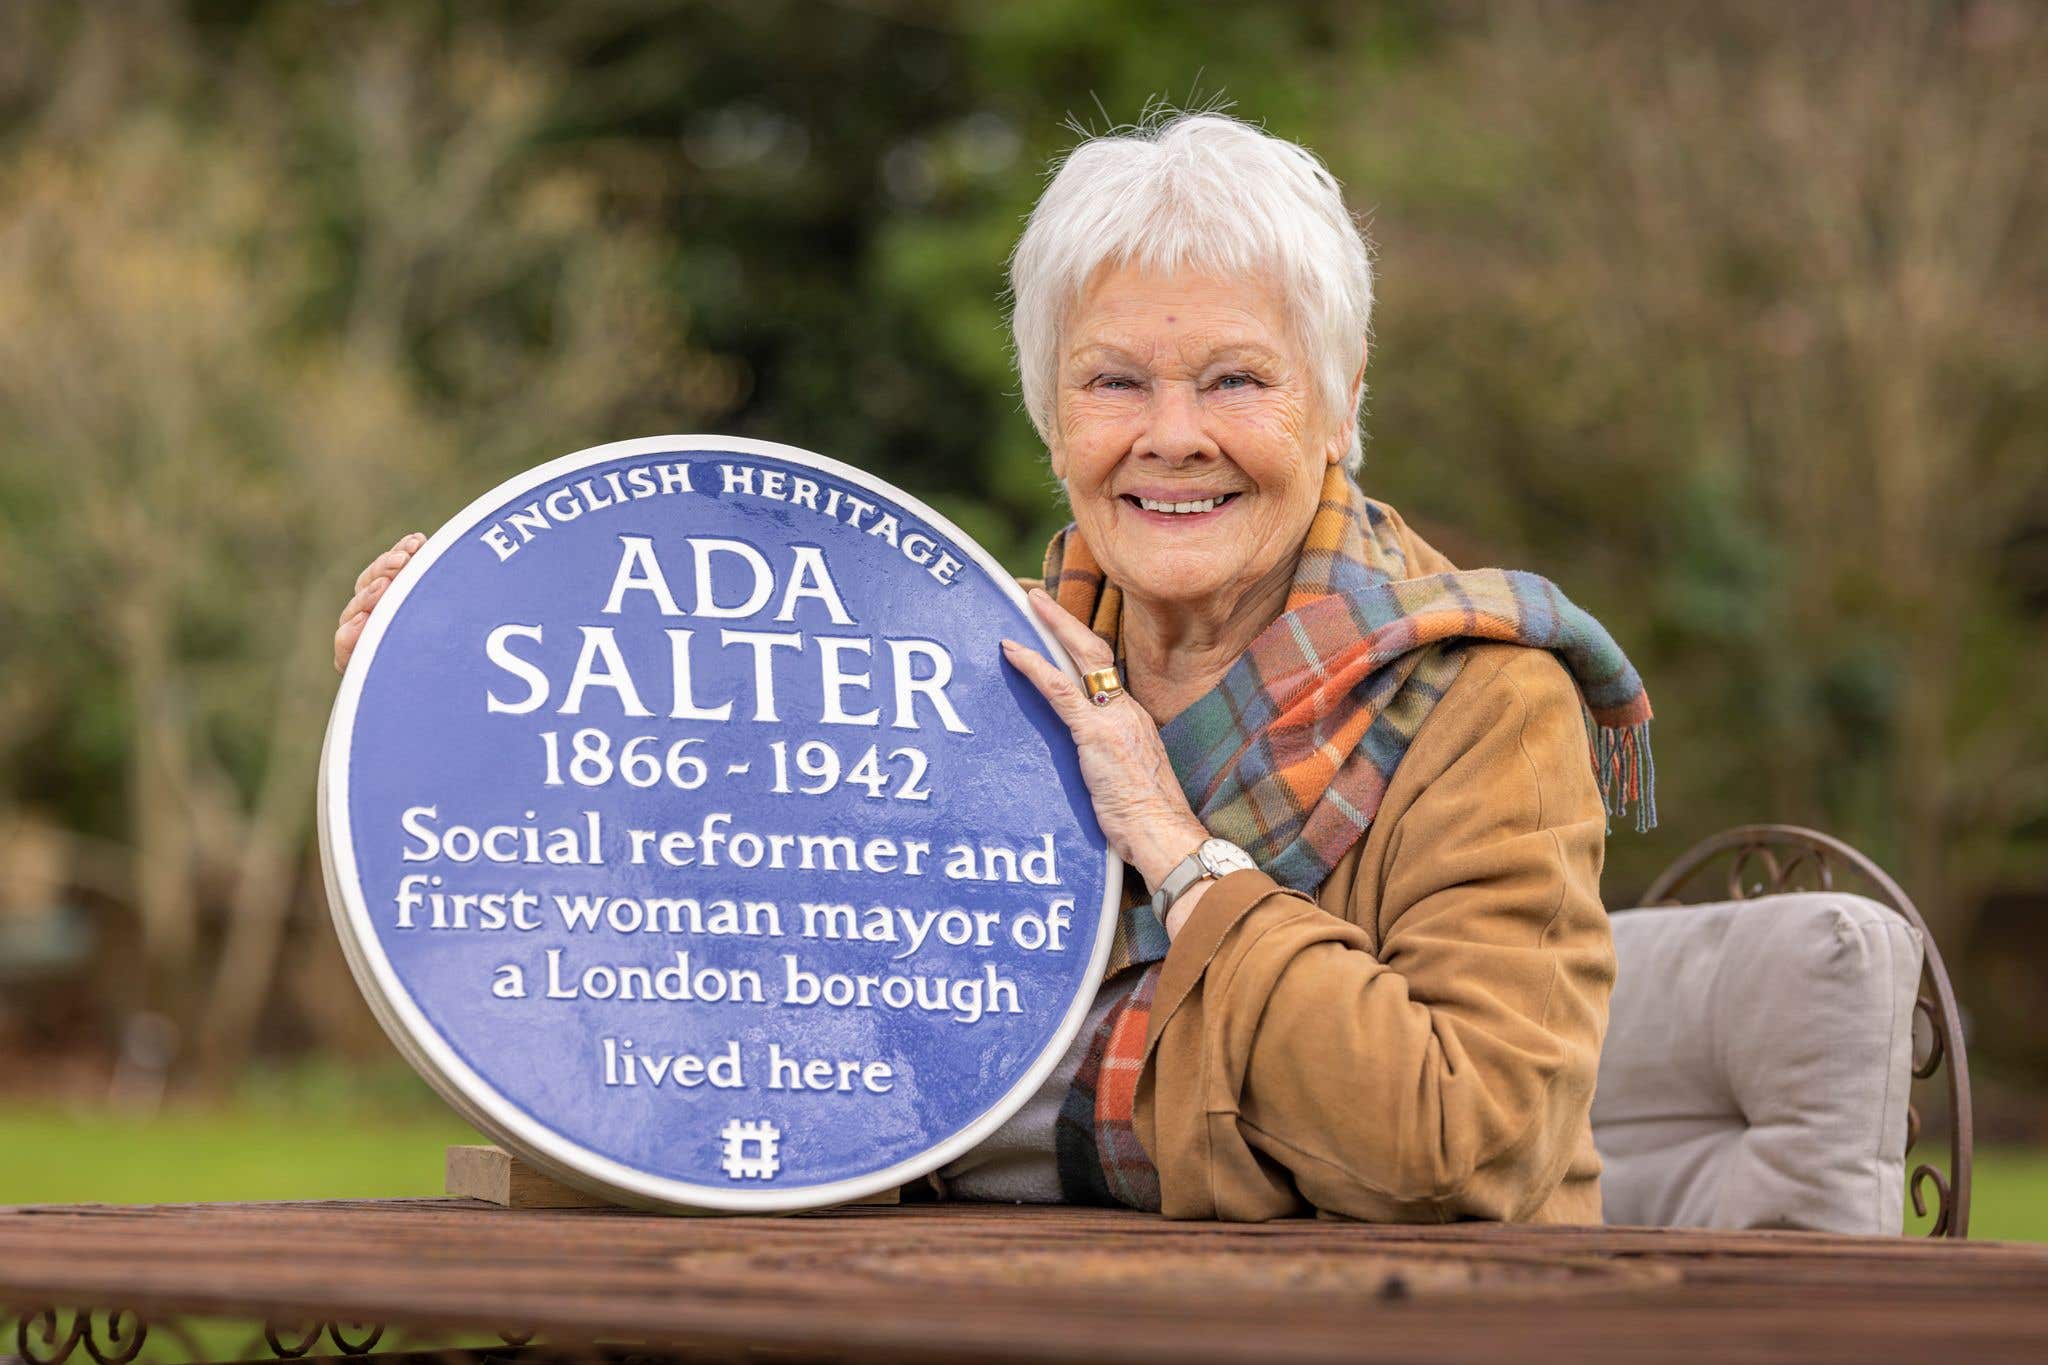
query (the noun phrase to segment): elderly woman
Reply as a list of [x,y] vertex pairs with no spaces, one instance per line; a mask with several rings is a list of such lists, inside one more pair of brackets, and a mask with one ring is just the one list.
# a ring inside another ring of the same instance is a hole
[[[1492,570],[1461,572],[1354,482],[1372,286],[1369,254],[1330,174],[1308,151],[1230,118],[1200,114],[1085,143],[1067,158],[1035,209],[1011,262],[1015,342],[1024,398],[1073,513],[1030,600],[1086,676],[1086,690],[1033,650],[1011,642],[1004,651],[1070,727],[1100,825],[1136,880],[1089,1025],[1043,1092],[986,1142],[939,1173],[950,1197],[1123,1203],[1186,1218],[1262,1219],[1314,1210],[1376,1221],[1600,1221],[1599,1168],[1588,1117],[1615,964],[1599,890],[1607,814],[1637,799],[1639,828],[1650,820],[1646,699],[1634,672],[1603,630],[1540,577]],[[343,663],[380,593],[420,542],[410,536],[366,570],[335,639]]]

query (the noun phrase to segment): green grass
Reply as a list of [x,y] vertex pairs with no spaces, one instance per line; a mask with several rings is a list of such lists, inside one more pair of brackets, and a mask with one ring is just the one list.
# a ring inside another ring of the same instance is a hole
[[[0,1204],[87,1202],[122,1203],[424,1196],[440,1194],[445,1146],[480,1140],[468,1126],[425,1093],[409,1075],[302,1071],[255,1080],[229,1105],[204,1109],[172,1109],[149,1119],[39,1105],[0,1112]],[[1991,1149],[1977,1154],[1971,1233],[1973,1238],[2048,1242],[2048,1150]],[[1908,1229],[1923,1231],[1927,1220],[1911,1220]]]
[[145,1119],[33,1109],[0,1115],[0,1203],[180,1203],[210,1199],[352,1199],[382,1195],[438,1195],[442,1179],[442,1147],[480,1139],[456,1116],[373,1119],[280,1113],[238,1106]]
[[143,1203],[315,1199],[439,1195],[443,1187],[444,1147],[482,1140],[403,1067],[360,1070],[311,1065],[251,1076],[230,1102],[201,1108],[172,1106],[151,1117],[36,1103],[0,1106],[0,1205],[31,1203]]
[[273,1200],[436,1195],[442,1192],[444,1149],[447,1144],[481,1140],[454,1115],[355,1118],[330,1115],[300,1116],[238,1105],[221,1109],[170,1113],[148,1120],[56,1111],[20,1111],[0,1117],[0,1204],[68,1202],[145,1203],[229,1200]]
[[[1969,1236],[1974,1240],[1998,1240],[2048,1242],[2048,1152],[2040,1149],[1996,1148],[1976,1152]],[[1939,1142],[1932,1142],[1914,1154],[1917,1159],[1934,1161],[1934,1154],[1946,1151]],[[1913,1218],[1910,1197],[1907,1206],[1909,1231],[1923,1231],[1932,1220]]]

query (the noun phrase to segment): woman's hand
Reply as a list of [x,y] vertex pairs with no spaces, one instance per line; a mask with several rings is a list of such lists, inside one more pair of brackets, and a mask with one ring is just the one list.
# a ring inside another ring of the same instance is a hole
[[[1154,887],[1209,835],[1188,804],[1166,754],[1155,721],[1129,693],[1097,707],[1079,685],[1040,653],[1007,638],[1003,643],[1005,657],[1036,687],[1070,730],[1078,750],[1081,773],[1089,789],[1098,822],[1114,850]],[[1111,647],[1042,590],[1029,593],[1032,606],[1084,673],[1113,665]],[[1174,919],[1184,920],[1197,894],[1193,890],[1176,903]]]
[[392,581],[425,542],[426,537],[416,531],[403,537],[364,569],[356,581],[354,594],[342,611],[334,639],[334,663],[338,672],[344,671],[373,610]]

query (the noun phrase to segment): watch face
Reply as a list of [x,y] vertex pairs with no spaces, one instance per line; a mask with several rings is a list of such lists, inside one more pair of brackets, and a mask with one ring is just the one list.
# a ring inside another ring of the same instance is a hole
[[1257,865],[1244,850],[1227,840],[1211,839],[1203,843],[1199,850],[1199,857],[1206,869],[1213,875],[1220,877],[1231,872],[1252,869]]

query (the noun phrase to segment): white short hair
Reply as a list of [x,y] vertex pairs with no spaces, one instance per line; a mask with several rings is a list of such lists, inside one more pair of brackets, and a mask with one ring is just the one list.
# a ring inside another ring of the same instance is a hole
[[1319,159],[1305,148],[1227,115],[1173,114],[1130,130],[1086,140],[1064,157],[1034,209],[1009,263],[1013,338],[1024,403],[1043,440],[1053,441],[1060,324],[1100,267],[1130,265],[1167,274],[1188,270],[1215,276],[1265,275],[1278,285],[1298,342],[1312,362],[1318,396],[1330,418],[1350,424],[1348,469],[1362,461],[1360,424],[1350,391],[1371,325],[1372,269],[1369,246],[1342,199],[1340,184]]

